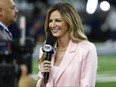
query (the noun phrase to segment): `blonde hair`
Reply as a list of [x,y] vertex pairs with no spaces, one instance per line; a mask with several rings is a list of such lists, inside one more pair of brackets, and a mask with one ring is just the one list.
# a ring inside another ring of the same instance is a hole
[[[49,27],[49,19],[50,15],[53,11],[57,11],[56,10],[60,12],[61,16],[62,17],[64,21],[66,21],[69,27],[70,37],[72,41],[77,42],[84,40],[87,40],[87,36],[84,34],[84,30],[83,29],[81,20],[77,12],[73,6],[71,4],[67,3],[57,3],[55,4],[50,7],[46,16],[45,25],[44,24],[45,29],[44,27],[45,31],[46,37],[51,34]],[[42,59],[38,62],[41,63],[45,58],[45,52],[42,57],[43,58],[39,58]]]
[[87,40],[87,37],[84,33],[84,32],[81,20],[77,12],[73,6],[71,4],[67,3],[57,3],[53,5],[53,7],[52,5],[48,11],[45,22],[45,27],[44,25],[45,29],[46,37],[50,34],[51,34],[50,30],[48,29],[49,27],[49,19],[51,12],[56,11],[56,10],[60,12],[61,16],[64,20],[65,21],[66,21],[69,26],[69,30],[71,39],[73,41],[78,41]]

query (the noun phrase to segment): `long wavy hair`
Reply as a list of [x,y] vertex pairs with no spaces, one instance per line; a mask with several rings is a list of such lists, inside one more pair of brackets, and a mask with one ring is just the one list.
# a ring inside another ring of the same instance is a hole
[[87,40],[87,36],[85,35],[81,20],[79,15],[76,10],[71,4],[67,3],[57,3],[55,4],[50,7],[46,16],[45,25],[44,24],[45,29],[44,27],[45,31],[46,37],[50,34],[51,34],[51,32],[49,28],[49,19],[50,15],[52,12],[57,10],[61,14],[61,18],[62,17],[64,21],[66,21],[69,27],[70,36],[72,41],[78,41]]
[[[49,9],[47,13],[44,27],[45,31],[46,37],[51,34],[51,32],[49,28],[49,19],[50,15],[53,11],[57,11],[56,10],[60,12],[60,14],[64,21],[66,21],[69,27],[70,37],[72,41],[77,42],[84,40],[87,40],[87,37],[84,33],[84,32],[81,20],[79,15],[76,10],[71,4],[67,3],[57,3],[53,5],[49,8]],[[42,57],[40,62],[42,62],[43,61],[45,57],[45,52]]]

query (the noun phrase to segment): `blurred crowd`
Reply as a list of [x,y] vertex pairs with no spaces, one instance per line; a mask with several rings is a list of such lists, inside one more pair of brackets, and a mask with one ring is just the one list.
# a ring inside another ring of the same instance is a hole
[[[116,40],[116,26],[115,22],[116,16],[115,18],[116,13],[116,9],[115,6],[111,5],[111,7],[109,11],[104,12],[99,9],[93,14],[87,14],[85,10],[85,2],[83,0],[81,1],[72,0],[68,0],[70,2],[74,4],[77,9],[78,12],[81,17],[83,24],[83,26],[85,30],[85,32],[88,37],[90,41],[97,42],[115,42]],[[30,37],[34,39],[35,43],[33,55],[33,58],[38,58],[39,56],[39,49],[44,41],[46,37],[45,38],[44,29],[44,23],[47,10],[47,8],[54,3],[58,2],[59,1],[67,1],[67,0],[32,0],[15,0],[16,3],[18,8],[19,8],[19,14],[18,19],[19,17],[19,20],[22,15],[26,17],[26,29],[25,27],[26,33],[26,37]],[[20,30],[19,21],[15,22],[17,23],[12,24],[9,28],[13,35],[14,39],[19,39],[20,37]],[[75,1],[77,2],[78,1],[78,6],[80,6],[81,7],[77,7],[77,4],[76,6]]]

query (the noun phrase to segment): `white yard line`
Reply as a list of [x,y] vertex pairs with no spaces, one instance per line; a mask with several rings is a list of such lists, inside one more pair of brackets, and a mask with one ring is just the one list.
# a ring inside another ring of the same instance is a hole
[[106,74],[101,74],[97,75],[97,82],[116,82],[116,75]]
[[[100,74],[98,75],[97,76],[97,82],[102,82],[100,83],[105,82],[116,82],[116,75],[106,74]],[[32,74],[31,77],[35,80],[37,81],[37,74]]]
[[31,74],[31,77],[35,80],[37,80],[37,76],[38,78],[37,74]]

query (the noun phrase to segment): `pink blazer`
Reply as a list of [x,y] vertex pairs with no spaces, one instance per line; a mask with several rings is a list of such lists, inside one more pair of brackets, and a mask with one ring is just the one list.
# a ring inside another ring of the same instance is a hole
[[[76,43],[75,43],[71,41],[70,41],[67,49],[64,56],[63,61],[62,59],[61,63],[59,67],[59,70],[55,81],[53,78],[53,73],[51,70],[49,77],[48,83],[47,83],[46,87],[95,87],[96,78],[97,70],[97,57],[96,48],[94,44],[88,41],[84,41]],[[43,77],[40,71],[38,74],[38,78],[37,87],[41,87],[41,81]],[[53,54],[51,64],[52,62],[52,67],[54,63],[54,58],[55,54]]]

